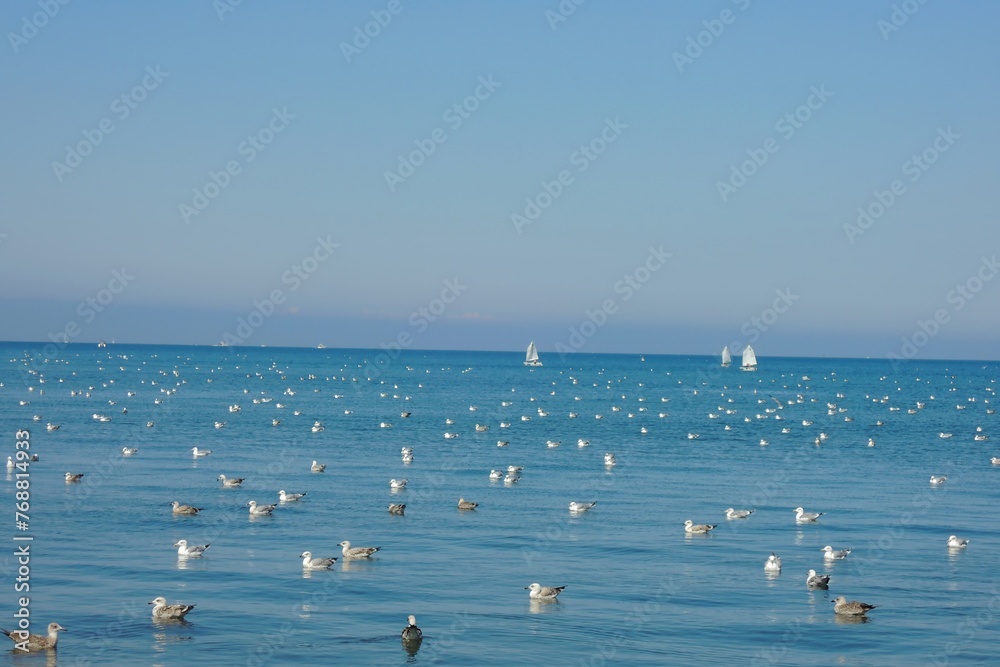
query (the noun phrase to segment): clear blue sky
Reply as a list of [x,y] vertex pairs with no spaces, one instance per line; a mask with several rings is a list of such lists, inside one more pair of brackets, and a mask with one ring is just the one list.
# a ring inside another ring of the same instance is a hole
[[[585,2],[557,23],[558,2],[244,2],[220,17],[221,1],[69,3],[48,18],[38,0],[2,4],[3,214],[0,225],[0,340],[41,340],[68,327],[73,341],[215,343],[229,333],[251,344],[374,347],[400,339],[413,348],[522,349],[533,338],[544,356],[562,345],[586,352],[717,353],[723,345],[753,343],[759,355],[886,356],[937,316],[932,336],[917,335],[914,354],[922,358],[997,358],[1000,277],[990,261],[1000,250],[995,201],[1000,109],[1000,6],[991,2],[905,4],[913,15],[893,14],[893,2]],[[857,227],[858,207],[880,210],[876,190],[895,200],[867,228]],[[573,339],[571,330],[608,303],[607,321]],[[413,173],[398,168],[419,143],[435,146]],[[527,198],[547,206],[535,220],[517,227],[511,215],[526,215]],[[217,192],[209,175],[237,170]],[[196,196],[207,187],[213,198],[195,215]],[[754,155],[745,180],[731,174]],[[273,315],[265,301],[276,289],[281,297]],[[772,312],[778,289],[791,295]],[[237,333],[240,315],[256,325]],[[926,152],[933,165],[910,162]]]

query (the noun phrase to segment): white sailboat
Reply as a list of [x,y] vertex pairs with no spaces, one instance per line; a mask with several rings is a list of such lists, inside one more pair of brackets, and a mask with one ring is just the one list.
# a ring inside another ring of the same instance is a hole
[[536,347],[533,341],[531,341],[527,349],[524,365],[529,366],[539,367],[543,365],[539,360],[539,359]]
[[742,360],[741,371],[757,371],[757,362],[755,353],[751,346],[747,345],[744,349],[742,355]]
[[728,346],[724,346],[722,353],[722,364],[721,362],[722,367],[726,367],[730,366],[731,362],[731,355]]

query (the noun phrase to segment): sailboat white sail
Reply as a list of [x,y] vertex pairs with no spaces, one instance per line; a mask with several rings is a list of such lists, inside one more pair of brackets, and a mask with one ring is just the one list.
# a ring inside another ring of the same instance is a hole
[[524,365],[529,366],[543,366],[539,359],[536,347],[533,341],[531,341],[527,349]]
[[754,350],[748,344],[744,349],[742,355],[742,360],[741,371],[757,371],[757,361]]
[[730,366],[731,362],[731,355],[728,346],[724,346],[722,353],[722,366],[726,367]]

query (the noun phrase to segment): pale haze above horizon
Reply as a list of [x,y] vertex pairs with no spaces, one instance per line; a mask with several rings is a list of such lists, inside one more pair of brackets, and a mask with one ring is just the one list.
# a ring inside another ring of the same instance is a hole
[[183,0],[169,3],[31,1],[5,2],[1,10],[5,136],[0,162],[5,194],[0,230],[0,340],[373,348],[523,350],[532,339],[542,355],[575,352],[711,354],[752,344],[761,360],[768,356],[999,359],[1000,230],[988,199],[995,186],[1000,110],[1000,5],[988,2],[853,1],[829,4],[719,0],[710,3],[584,2],[427,3],[408,0],[282,3]]

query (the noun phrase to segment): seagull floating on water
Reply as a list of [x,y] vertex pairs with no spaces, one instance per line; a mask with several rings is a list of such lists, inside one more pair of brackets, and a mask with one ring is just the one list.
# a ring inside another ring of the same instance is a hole
[[929,480],[931,485],[936,485],[934,486],[940,485],[947,481],[948,478],[947,475],[936,476],[932,475]]
[[689,519],[684,522],[684,528],[686,533],[695,534],[706,534],[718,526],[715,524],[694,524],[692,520]]
[[725,512],[727,519],[743,519],[747,518],[756,511],[754,509],[744,510],[737,510],[733,508],[728,508]]
[[381,549],[381,547],[352,547],[350,542],[345,540],[337,545],[342,547],[342,555],[346,558],[368,558]]
[[180,504],[178,501],[173,501],[172,503],[173,510],[173,514],[180,515],[197,515],[202,509],[193,506]]
[[161,596],[147,603],[153,605],[152,613],[153,619],[161,619],[182,620],[187,613],[194,609],[195,605],[168,605],[165,598]]
[[311,551],[306,551],[301,554],[303,568],[311,570],[328,569],[336,562],[336,558],[332,557],[327,557],[313,558]]
[[319,464],[317,461],[313,460],[310,468],[312,472],[320,473],[325,472],[326,464]]
[[610,452],[604,454],[604,464],[607,466],[612,466],[616,465],[616,458],[614,454]]
[[127,457],[132,456],[138,452],[138,448],[122,447],[122,455]]
[[491,481],[498,481],[502,479],[504,475],[504,471],[493,469],[490,473],[489,477]]
[[402,631],[401,638],[404,643],[411,643],[420,642],[422,639],[422,631],[416,624],[416,620],[414,615],[408,615],[408,624]]
[[827,560],[839,560],[844,559],[852,552],[851,548],[840,550],[834,550],[833,547],[828,545],[822,548],[821,551],[825,552],[823,557]]
[[951,548],[966,548],[970,540],[959,538],[955,535],[951,535],[948,539],[947,546]]
[[817,588],[826,590],[828,587],[830,579],[830,575],[818,575],[814,569],[809,569],[806,581],[808,587],[813,588]]
[[780,572],[782,565],[780,557],[776,555],[772,552],[765,563],[764,568],[765,572]]
[[848,601],[844,596],[840,596],[831,601],[835,605],[834,609],[835,613],[848,616],[863,616],[869,611],[876,608],[877,606],[862,602],[856,601]]
[[406,504],[388,504],[388,510],[390,514],[399,515],[404,515]]
[[176,543],[172,545],[178,549],[178,556],[187,557],[200,557],[210,546],[210,544],[200,545],[189,545],[185,539],[181,539]]
[[585,502],[571,501],[569,504],[569,511],[575,513],[581,513],[587,511],[596,505],[598,503],[596,501],[590,502]]
[[460,498],[457,505],[458,509],[463,510],[475,510],[478,505],[478,503],[467,501],[464,498]]
[[815,522],[817,519],[825,513],[819,512],[820,513],[811,512],[805,512],[802,507],[798,507],[792,510],[796,512],[796,521],[801,523],[804,522]]
[[9,631],[4,629],[0,629],[5,635],[13,641],[16,645],[14,650],[18,652],[33,652],[51,649],[56,649],[58,640],[58,632],[67,630],[57,623],[53,622],[48,625],[47,630],[47,634],[31,634],[24,630],[19,630]]
[[536,600],[556,600],[558,596],[565,588],[565,586],[555,587],[544,587],[537,583],[533,583],[526,587],[525,590],[529,590],[529,599]]
[[258,505],[255,500],[251,500],[247,504],[249,508],[249,513],[251,517],[258,516],[269,516],[277,506],[276,504],[264,505]]
[[389,483],[390,488],[395,489],[402,489],[406,487],[407,483],[406,479],[398,479],[392,478]]
[[304,497],[307,494],[305,492],[301,493],[289,493],[284,490],[279,490],[279,502],[290,502],[297,501]]
[[66,483],[75,483],[80,481],[84,475],[84,473],[77,473],[65,472],[65,479]]
[[246,480],[243,478],[227,478],[224,474],[220,474],[217,479],[222,482],[222,486],[228,488],[233,488],[238,487]]
[[197,447],[193,447],[192,450],[194,459],[195,458],[203,457],[212,454],[212,450],[201,450]]

